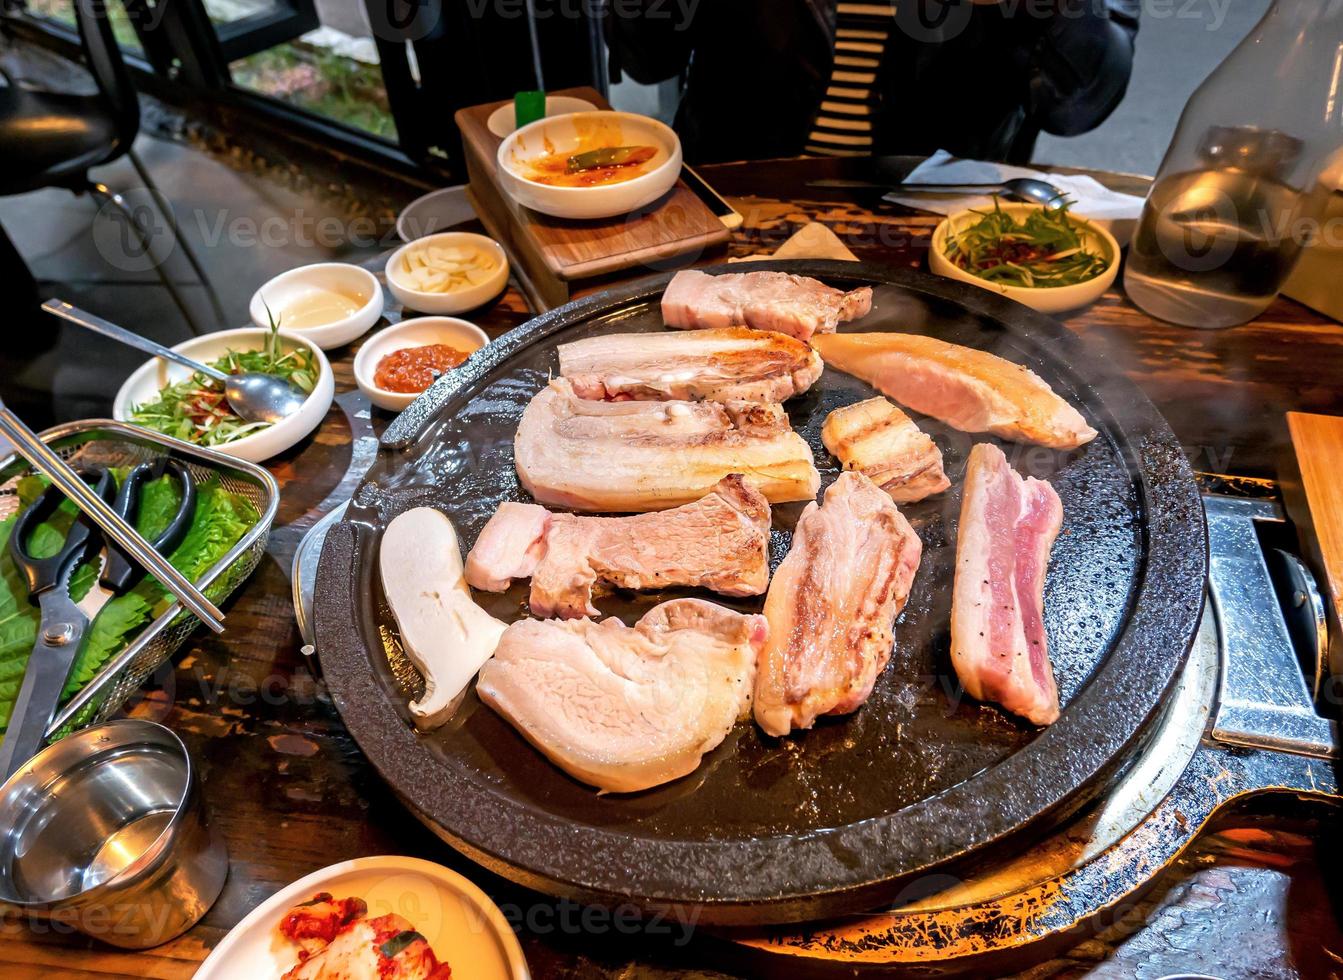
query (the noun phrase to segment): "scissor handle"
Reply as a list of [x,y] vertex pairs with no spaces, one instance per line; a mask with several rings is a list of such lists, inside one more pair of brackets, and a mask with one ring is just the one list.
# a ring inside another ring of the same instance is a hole
[[[51,485],[20,514],[12,530],[9,543],[11,554],[15,564],[25,577],[31,602],[43,593],[64,584],[71,565],[83,560],[101,538],[101,534],[81,512],[76,516],[59,551],[48,557],[34,558],[28,550],[27,541],[36,526],[50,519],[65,498],[59,487]],[[109,470],[100,468],[95,470],[82,470],[79,474],[103,499],[111,503],[115,493],[115,482]]]
[[[168,459],[162,469],[173,473],[181,486],[181,501],[174,516],[166,528],[149,543],[166,559],[180,545],[192,523],[196,507],[196,482],[188,467],[176,459]],[[133,468],[123,481],[117,495],[114,507],[126,522],[134,526],[139,513],[141,492],[146,481],[159,475],[159,467],[152,463],[142,463]],[[109,541],[106,545],[107,554],[100,580],[105,587],[115,593],[125,592],[143,571],[140,565],[128,556],[120,547]]]

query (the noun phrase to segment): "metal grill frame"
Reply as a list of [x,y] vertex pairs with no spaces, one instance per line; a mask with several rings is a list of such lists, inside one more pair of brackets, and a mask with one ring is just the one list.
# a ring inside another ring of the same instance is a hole
[[[217,475],[227,489],[245,496],[256,508],[261,517],[228,552],[193,583],[203,591],[222,577],[223,585],[212,598],[222,603],[248,578],[261,560],[278,507],[280,492],[275,478],[262,467],[204,447],[200,447],[132,425],[106,419],[88,419],[62,424],[43,431],[39,437],[73,465],[127,466],[170,455],[183,461],[198,480]],[[199,624],[176,600],[119,653],[110,659],[78,693],[56,714],[46,732],[48,739],[68,725],[78,728],[108,720],[155,671],[175,653]],[[18,510],[17,482],[37,471],[22,457],[14,453],[0,462],[0,520],[6,519]]]

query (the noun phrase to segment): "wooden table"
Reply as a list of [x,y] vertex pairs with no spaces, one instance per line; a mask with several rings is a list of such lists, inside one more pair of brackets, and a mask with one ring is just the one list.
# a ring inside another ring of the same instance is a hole
[[[201,766],[207,800],[230,848],[231,873],[220,900],[194,930],[159,949],[132,954],[13,921],[0,923],[0,974],[6,978],[187,977],[234,923],[277,888],[328,863],[361,855],[401,853],[431,857],[470,876],[493,894],[518,927],[536,977],[716,976],[724,964],[721,948],[699,937],[683,944],[673,935],[583,934],[575,907],[524,891],[481,871],[440,842],[396,801],[350,739],[331,704],[316,665],[303,657],[290,603],[289,564],[300,538],[326,511],[348,497],[375,451],[374,435],[389,419],[352,390],[352,348],[334,352],[338,402],[315,435],[270,465],[285,490],[268,557],[227,608],[229,630],[220,638],[198,632],[165,688],[152,690],[130,711],[164,721],[184,735]],[[1199,843],[1139,906],[1104,933],[1026,971],[1026,977],[1152,977],[1192,971],[1226,978],[1343,975],[1343,936],[1332,904],[1340,877],[1335,828],[1260,818],[1247,829],[1219,833]],[[1343,415],[1343,328],[1290,301],[1280,300],[1252,324],[1215,333],[1165,326],[1141,314],[1113,289],[1097,305],[1064,319],[1094,354],[1127,372],[1163,410],[1199,470],[1271,477],[1287,439],[1283,414],[1290,409]],[[936,217],[856,198],[853,191],[809,190],[807,180],[853,172],[847,161],[789,160],[705,168],[705,175],[747,217],[728,254],[769,251],[807,220],[825,221],[864,259],[919,268]],[[531,315],[513,290],[476,320],[495,337]],[[1142,191],[1141,179],[1097,174],[1116,189]]]

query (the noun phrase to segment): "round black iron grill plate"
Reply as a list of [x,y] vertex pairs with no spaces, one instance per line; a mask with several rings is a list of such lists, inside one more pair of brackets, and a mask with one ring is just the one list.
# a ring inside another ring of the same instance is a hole
[[[875,285],[875,312],[844,329],[922,332],[996,353],[1031,367],[1078,407],[1101,434],[1092,444],[1070,453],[1000,442],[1019,472],[1051,480],[1064,502],[1065,524],[1054,550],[1046,588],[1047,629],[1065,708],[1059,722],[1042,731],[962,695],[949,662],[949,609],[961,478],[970,446],[991,436],[970,436],[916,415],[942,448],[954,488],[942,497],[901,508],[924,540],[924,556],[889,664],[864,708],[785,739],[770,739],[749,723],[740,724],[689,778],[640,794],[600,796],[554,767],[471,693],[451,724],[429,735],[414,732],[403,706],[416,692],[417,676],[386,643],[392,626],[375,573],[378,535],[392,517],[411,506],[432,504],[451,516],[467,549],[502,500],[525,500],[513,469],[512,440],[520,411],[556,370],[556,344],[599,333],[663,329],[658,304],[666,275],[590,297],[539,317],[498,341],[452,377],[450,394],[420,440],[405,452],[383,452],[328,540],[317,583],[316,628],[325,678],[355,739],[398,793],[434,830],[484,864],[527,885],[584,899],[695,906],[702,922],[791,922],[863,909],[893,897],[912,877],[1072,811],[1098,792],[1141,742],[1187,654],[1198,623],[1207,561],[1202,509],[1188,463],[1164,420],[1132,383],[1114,375],[1057,322],[981,289],[913,272],[827,261],[752,265],[817,276],[837,286]],[[871,387],[829,368],[812,390],[787,404],[794,426],[811,443],[826,486],[839,470],[819,440],[829,410],[874,395]],[[631,622],[654,604],[689,590],[652,594],[613,593],[596,602],[602,612]],[[476,596],[494,614],[510,622],[524,615],[527,584],[498,596]],[[775,508],[772,563],[785,555],[801,504]],[[761,600],[717,600],[744,610],[758,610]]]

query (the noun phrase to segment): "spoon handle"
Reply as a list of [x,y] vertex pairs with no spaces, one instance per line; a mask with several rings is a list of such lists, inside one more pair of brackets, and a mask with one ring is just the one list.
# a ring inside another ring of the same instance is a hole
[[44,310],[69,322],[150,354],[172,361],[220,381],[226,381],[229,376],[214,368],[200,363],[168,348],[61,300],[52,299],[41,304]]

